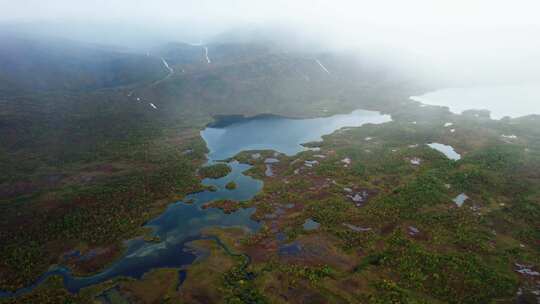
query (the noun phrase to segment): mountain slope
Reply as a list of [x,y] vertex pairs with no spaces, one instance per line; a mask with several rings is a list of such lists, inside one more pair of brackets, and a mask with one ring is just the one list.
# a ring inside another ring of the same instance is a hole
[[0,46],[0,78],[1,82],[0,93],[4,96],[11,95],[15,92],[20,93],[66,90],[71,91],[95,89],[122,85],[155,79],[162,77],[167,73],[159,59],[136,54],[125,53],[114,49],[83,44],[65,40],[39,37],[27,38],[3,33],[0,37],[2,42]]

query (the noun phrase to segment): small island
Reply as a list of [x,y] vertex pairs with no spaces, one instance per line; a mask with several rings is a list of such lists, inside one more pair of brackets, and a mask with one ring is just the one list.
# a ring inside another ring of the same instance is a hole
[[228,200],[217,200],[219,201],[208,202],[210,203],[205,203],[202,207],[203,209],[214,208],[222,209],[225,214],[230,214],[236,211],[240,208],[242,207],[242,203],[234,201]]
[[229,190],[233,190],[237,188],[237,184],[233,181],[230,182],[225,185],[225,188]]
[[209,178],[216,179],[221,178],[227,175],[231,172],[231,168],[226,164],[222,163],[211,165],[200,168],[199,173],[199,175],[203,178]]

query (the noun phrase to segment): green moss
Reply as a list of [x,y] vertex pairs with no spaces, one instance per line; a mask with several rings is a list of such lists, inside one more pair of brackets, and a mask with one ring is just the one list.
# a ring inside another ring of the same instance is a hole
[[246,270],[245,263],[232,268],[223,274],[222,282],[224,289],[224,293],[223,297],[226,303],[231,304],[249,303],[260,304],[268,303],[266,298],[255,286],[253,280],[253,274]]
[[134,236],[140,231],[140,227],[164,207],[157,202],[164,200],[168,202],[176,196],[195,191],[199,188],[199,181],[195,176],[195,168],[190,162],[177,158],[167,165],[149,174],[145,172],[138,172],[131,175],[118,177],[105,184],[99,184],[86,187],[74,187],[65,192],[59,200],[66,207],[54,213],[31,212],[32,222],[23,231],[11,225],[2,230],[2,241],[5,245],[0,248],[1,265],[5,269],[10,269],[0,279],[1,289],[13,289],[22,287],[32,281],[49,267],[51,259],[55,259],[61,253],[51,252],[51,256],[42,253],[46,244],[59,241],[65,244],[75,244],[83,242],[92,246],[108,246]]
[[382,264],[391,268],[394,273],[399,276],[399,285],[425,293],[429,293],[442,300],[454,303],[485,303],[495,298],[502,298],[512,296],[517,288],[517,280],[507,271],[503,271],[486,264],[483,260],[474,255],[465,253],[437,253],[428,251],[418,245],[395,234],[390,241],[390,245]]

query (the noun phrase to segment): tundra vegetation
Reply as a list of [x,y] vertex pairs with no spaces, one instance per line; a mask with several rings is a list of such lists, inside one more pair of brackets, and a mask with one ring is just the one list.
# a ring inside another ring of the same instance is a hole
[[208,178],[217,179],[225,176],[231,172],[231,168],[226,164],[222,163],[217,163],[219,164],[208,165],[210,166],[205,166],[199,169],[199,174],[200,174],[202,178]]

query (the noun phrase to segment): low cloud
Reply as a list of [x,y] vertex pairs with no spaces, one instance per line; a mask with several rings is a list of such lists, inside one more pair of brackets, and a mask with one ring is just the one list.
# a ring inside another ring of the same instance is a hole
[[426,0],[392,1],[299,0],[295,1],[278,0],[270,1],[244,0],[201,0],[197,1],[171,0],[144,1],[140,0],[96,0],[92,1],[56,0],[44,1],[40,0],[2,1],[0,19],[5,24],[15,24],[28,30],[95,42],[145,47],[154,44],[177,40],[209,40],[219,34],[234,29],[244,29],[254,27],[280,28],[310,40],[316,40],[327,48],[367,50],[385,60],[398,62],[414,73],[429,73],[442,79],[501,82],[516,81],[534,81],[540,79],[540,20],[537,15],[540,10],[540,2],[531,0],[506,1],[496,0],[470,0],[438,1]]

